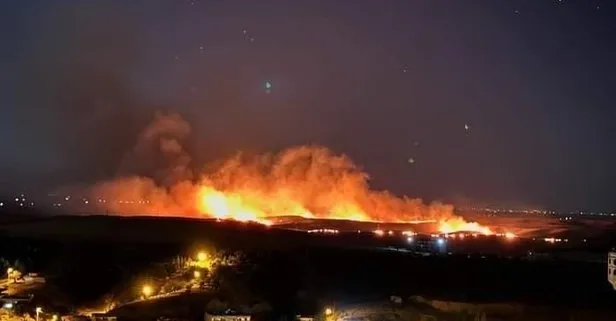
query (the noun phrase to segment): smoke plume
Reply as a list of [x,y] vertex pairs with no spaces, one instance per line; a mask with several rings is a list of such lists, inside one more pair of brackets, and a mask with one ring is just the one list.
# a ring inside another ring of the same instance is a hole
[[404,222],[420,220],[439,220],[453,217],[453,206],[439,203],[426,204],[420,199],[396,196],[386,191],[371,190],[369,186],[369,176],[346,156],[337,154],[322,146],[301,146],[289,148],[277,153],[253,154],[239,153],[218,163],[207,165],[195,176],[189,167],[191,159],[182,144],[191,131],[190,125],[177,114],[158,114],[153,122],[142,131],[135,147],[125,160],[123,173],[136,172],[156,166],[163,169],[157,171],[155,177],[123,174],[121,178],[96,184],[91,190],[93,196],[107,200],[102,204],[108,212],[123,214],[200,216],[260,221],[272,216],[291,215],[310,217],[372,221]]

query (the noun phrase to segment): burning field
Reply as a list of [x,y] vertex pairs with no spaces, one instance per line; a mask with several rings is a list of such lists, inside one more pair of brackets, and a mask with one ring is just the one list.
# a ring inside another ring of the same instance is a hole
[[[101,182],[90,188],[88,192],[92,197],[107,200],[96,204],[103,210],[124,215],[148,215],[202,217],[256,222],[269,225],[276,224],[277,218],[286,217],[389,223],[428,223],[440,232],[470,231],[487,234],[493,233],[489,228],[454,216],[454,206],[436,202],[428,204],[417,198],[399,197],[388,192],[369,189],[369,176],[346,156],[337,154],[326,148],[318,146],[299,146],[286,149],[276,153],[254,154],[239,153],[220,162],[206,165],[196,171],[190,156],[183,146],[184,140],[190,135],[191,126],[177,114],[160,115],[142,131],[135,147],[126,160],[124,167],[130,167],[130,173],[109,181]],[[146,164],[150,167],[165,168],[145,177],[140,171]]]

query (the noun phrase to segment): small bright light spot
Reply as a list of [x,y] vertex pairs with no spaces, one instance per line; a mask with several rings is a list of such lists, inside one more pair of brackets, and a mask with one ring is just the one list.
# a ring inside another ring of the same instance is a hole
[[329,307],[324,310],[326,311],[324,311],[326,316],[329,316],[333,314],[333,312],[332,308],[329,308]]
[[414,241],[413,237],[408,237],[407,240],[408,243],[412,243]]
[[516,237],[516,235],[515,234],[510,232],[506,232],[504,235],[506,239],[515,239]]
[[272,87],[272,83],[268,81],[265,83],[265,89],[271,89]]
[[208,259],[206,258],[208,257],[206,252],[202,251],[201,251],[199,252],[198,252],[197,256],[197,260],[202,262]]
[[199,271],[194,271],[194,277],[195,279],[199,279],[201,276],[201,272]]
[[443,245],[445,244],[445,240],[442,238],[441,238],[437,239],[438,246],[439,245]]
[[36,311],[37,315],[38,313],[42,313],[42,311],[43,311],[41,307],[36,307],[35,313]]
[[3,308],[8,309],[12,309],[13,307],[13,303],[8,302],[4,304],[3,307]]
[[384,231],[379,229],[378,229],[374,231],[374,235],[375,234],[378,236],[382,236],[384,235]]
[[142,293],[145,297],[149,297],[152,294],[153,290],[151,286],[149,285],[144,285],[142,288]]

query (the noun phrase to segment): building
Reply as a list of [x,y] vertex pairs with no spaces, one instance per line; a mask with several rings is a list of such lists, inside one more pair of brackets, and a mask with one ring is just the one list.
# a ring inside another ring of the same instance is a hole
[[204,321],[250,321],[252,316],[244,314],[240,314],[230,311],[228,311],[224,313],[205,313]]
[[608,280],[612,285],[615,291],[616,289],[616,251],[612,251],[608,253],[608,267],[607,271],[608,273],[607,278],[608,276]]
[[91,317],[91,320],[94,321],[117,321],[117,317],[113,315],[102,313],[93,313]]
[[0,298],[0,302],[4,308],[8,308],[8,309],[12,308],[16,305],[22,303],[26,304],[31,302],[33,298],[33,295],[17,296],[19,295],[1,295]]
[[424,255],[447,254],[447,240],[443,237],[439,237],[423,235],[415,235],[407,238],[407,246],[409,250],[413,252],[419,254]]

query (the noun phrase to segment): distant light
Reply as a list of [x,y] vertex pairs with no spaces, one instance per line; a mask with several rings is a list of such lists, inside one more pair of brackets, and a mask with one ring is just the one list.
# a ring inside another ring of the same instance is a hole
[[442,245],[441,246],[445,244],[445,240],[442,238],[438,238],[437,241],[438,245]]
[[4,203],[2,202],[0,202],[0,207],[3,207],[4,205]]
[[146,298],[150,296],[152,294],[153,290],[151,286],[149,285],[144,285],[142,288],[142,293]]
[[271,81],[270,83],[269,81],[265,83],[265,88],[267,89],[271,89],[272,87]]
[[15,200],[15,202],[19,202],[19,198],[16,197]]
[[382,230],[381,230],[378,229],[374,231],[374,234],[378,235],[376,236],[380,236],[384,235],[384,231]]
[[408,243],[412,243],[414,241],[413,237],[407,237],[407,241]]
[[333,312],[332,308],[329,308],[329,307],[324,310],[326,311],[324,311],[326,316],[329,316],[333,314]]
[[207,260],[207,256],[208,257],[206,252],[202,251],[198,252],[197,256],[197,260],[203,262]]
[[199,271],[194,271],[194,277],[195,279],[199,279],[201,276],[201,272]]
[[12,309],[13,307],[13,303],[9,302],[5,303],[3,306],[3,308],[8,309]]

